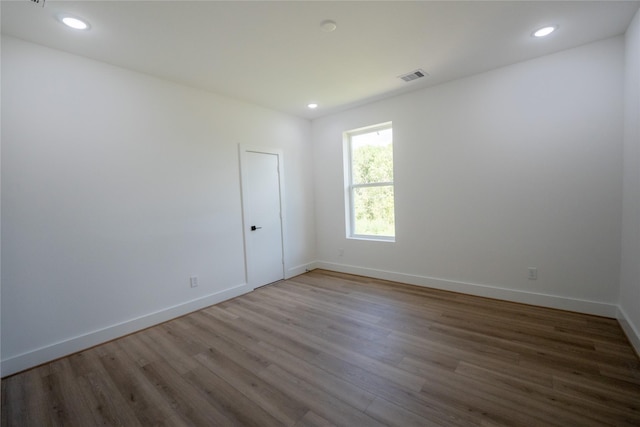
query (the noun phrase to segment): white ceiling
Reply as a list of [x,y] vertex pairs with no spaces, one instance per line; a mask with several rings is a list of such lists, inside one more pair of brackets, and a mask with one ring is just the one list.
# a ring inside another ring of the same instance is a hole
[[[69,1],[46,0],[44,9],[27,0],[5,1],[1,2],[2,33],[51,47],[153,75],[172,81],[222,94],[306,118],[314,118],[377,99],[429,86],[624,33],[640,3],[636,1],[549,1],[472,1],[468,2],[392,1]],[[87,19],[93,27],[87,33],[67,29],[54,18],[63,11]],[[409,83],[402,82],[397,76],[419,68],[426,70],[431,76]],[[548,24],[559,25],[559,31],[544,39],[530,37],[533,30]],[[321,30],[320,23],[327,19],[335,20],[338,28],[329,34]],[[321,105],[314,111],[305,108],[310,101]]]

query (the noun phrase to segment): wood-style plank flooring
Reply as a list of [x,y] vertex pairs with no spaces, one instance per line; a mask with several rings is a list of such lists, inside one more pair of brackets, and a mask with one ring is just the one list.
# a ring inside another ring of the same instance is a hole
[[109,425],[136,426],[403,426],[640,426],[640,362],[615,320],[481,298],[324,271],[316,270],[163,324],[2,380],[2,426],[86,426]]

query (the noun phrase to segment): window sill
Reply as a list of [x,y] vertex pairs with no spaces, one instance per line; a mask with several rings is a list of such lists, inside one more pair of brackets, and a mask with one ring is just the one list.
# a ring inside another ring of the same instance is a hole
[[358,235],[353,235],[351,236],[347,236],[347,239],[356,240],[371,241],[384,242],[395,243],[395,237],[389,236],[380,236]]

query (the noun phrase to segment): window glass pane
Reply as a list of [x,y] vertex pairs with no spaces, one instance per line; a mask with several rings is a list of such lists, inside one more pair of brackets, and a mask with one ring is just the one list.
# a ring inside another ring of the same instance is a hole
[[380,130],[351,136],[352,176],[352,184],[384,182],[393,182],[393,158],[392,129],[388,128]]
[[354,226],[353,233],[357,235],[395,236],[394,213],[394,197],[393,186],[377,186],[373,187],[357,187],[353,189]]

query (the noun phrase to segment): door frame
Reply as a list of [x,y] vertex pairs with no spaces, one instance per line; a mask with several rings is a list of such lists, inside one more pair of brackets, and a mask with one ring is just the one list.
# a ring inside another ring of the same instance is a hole
[[286,279],[286,260],[285,217],[284,206],[286,206],[285,200],[284,183],[283,150],[276,148],[255,146],[240,144],[238,145],[239,157],[240,182],[242,221],[242,230],[244,246],[244,259],[245,283],[255,289],[251,283],[249,264],[252,254],[252,249],[249,240],[248,228],[251,226],[248,222],[248,198],[246,188],[248,181],[247,171],[248,167],[248,163],[246,157],[247,153],[256,153],[261,154],[276,155],[278,159],[279,183],[280,215],[280,220],[282,255],[282,277]]

